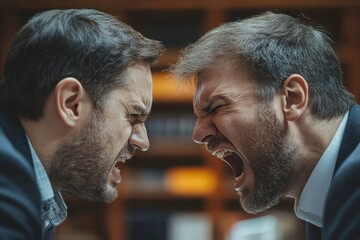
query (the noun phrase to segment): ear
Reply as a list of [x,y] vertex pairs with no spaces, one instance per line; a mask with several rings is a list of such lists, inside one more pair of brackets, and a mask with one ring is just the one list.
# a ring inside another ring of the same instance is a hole
[[55,88],[55,98],[57,111],[60,117],[65,124],[71,127],[75,127],[78,123],[81,117],[87,115],[85,105],[86,95],[82,85],[78,80],[74,78],[69,77],[63,79],[59,81]]
[[293,74],[288,77],[284,82],[281,90],[282,98],[282,108],[284,115],[285,119],[289,121],[294,121],[298,119],[302,115],[306,109],[308,105],[308,85],[305,79],[301,75],[297,74]]

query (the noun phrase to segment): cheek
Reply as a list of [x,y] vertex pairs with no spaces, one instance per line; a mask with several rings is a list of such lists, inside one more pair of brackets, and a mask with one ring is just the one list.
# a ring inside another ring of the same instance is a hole
[[131,127],[127,126],[128,127],[120,128],[119,128],[116,135],[117,137],[117,142],[120,146],[121,148],[125,146],[128,142],[131,135],[132,129]]
[[104,139],[104,141],[107,141],[110,148],[109,150],[118,154],[122,148],[126,145],[131,134],[132,128],[128,121],[119,121],[111,124],[109,123],[105,125],[106,131],[107,139]]
[[240,147],[247,143],[246,142],[249,136],[249,130],[253,128],[252,126],[254,126],[256,121],[255,119],[249,119],[247,115],[247,117],[243,117],[239,115],[230,115],[232,114],[225,115],[225,113],[222,117],[218,117],[214,118],[214,123],[217,127],[219,132],[225,137],[234,145],[238,148],[242,148]]
[[241,132],[244,125],[244,121],[239,116],[234,114],[225,113],[223,114],[219,114],[213,117],[212,121],[217,128],[219,132],[220,132],[227,137],[229,137],[232,135],[236,135],[240,133]]

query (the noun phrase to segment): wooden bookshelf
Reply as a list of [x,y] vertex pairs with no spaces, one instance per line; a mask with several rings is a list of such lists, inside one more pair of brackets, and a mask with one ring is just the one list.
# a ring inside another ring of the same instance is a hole
[[[120,197],[113,203],[108,205],[91,203],[68,196],[65,197],[69,208],[69,217],[57,230],[56,239],[86,239],[135,240],[131,235],[135,224],[134,217],[144,209],[144,222],[147,218],[159,216],[159,221],[167,216],[181,212],[199,213],[206,214],[212,222],[214,240],[224,240],[231,224],[235,221],[251,217],[240,210],[236,195],[232,187],[232,172],[226,165],[206,152],[191,140],[192,116],[192,106],[193,88],[178,88],[177,82],[162,71],[177,61],[180,49],[194,41],[206,32],[222,23],[250,16],[268,10],[283,12],[296,16],[303,13],[325,27],[333,36],[336,50],[343,66],[345,84],[360,102],[360,0],[354,0],[267,0],[240,1],[236,0],[184,0],[180,1],[158,0],[67,0],[57,1],[35,0],[0,0],[0,62],[2,66],[11,39],[29,17],[40,11],[53,8],[94,8],[116,16],[148,37],[159,39],[166,45],[167,50],[153,70],[154,86],[153,90],[154,98],[152,113],[149,119],[148,127],[155,128],[155,124],[169,124],[174,131],[166,133],[149,128],[150,150],[145,153],[137,153],[134,158],[125,164],[122,170],[124,179],[118,187]],[[210,191],[198,196],[172,193],[163,188],[165,174],[172,169],[182,167],[210,169],[217,180],[217,184]],[[153,175],[146,190],[141,190],[141,186],[134,187],[137,175]],[[292,202],[286,200],[274,210],[285,213],[293,211]],[[303,233],[301,228],[298,240]],[[183,122],[178,122],[181,117]],[[301,223],[297,222],[302,229]]]

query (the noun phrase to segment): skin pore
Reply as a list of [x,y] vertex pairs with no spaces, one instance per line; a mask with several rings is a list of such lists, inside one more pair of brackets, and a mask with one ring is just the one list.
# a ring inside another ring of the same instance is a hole
[[[50,180],[57,189],[65,191],[73,195],[96,201],[100,201],[111,202],[117,197],[116,184],[109,182],[109,176],[114,158],[111,154],[110,143],[111,139],[109,133],[104,131],[101,122],[101,114],[93,113],[89,121],[78,134],[67,142],[63,143],[56,151],[49,160],[50,164],[48,173]],[[115,161],[121,160],[121,152],[116,156]],[[124,147],[121,151],[123,152],[132,150],[126,150],[130,147]]]
[[149,142],[144,122],[150,112],[152,104],[152,79],[149,65],[144,62],[138,62],[125,69],[121,75],[123,83],[120,87],[116,87],[110,91],[106,97],[103,105],[97,109],[94,109],[87,94],[77,79],[65,79],[59,82],[54,92],[49,98],[44,111],[44,117],[38,122],[22,120],[23,125],[31,142],[44,166],[54,189],[60,191],[64,191],[76,196],[96,201],[112,202],[117,196],[117,185],[121,180],[120,170],[121,164],[132,157],[137,149],[145,152],[149,147]]
[[297,149],[291,142],[287,140],[286,131],[269,106],[259,106],[257,117],[254,123],[244,128],[242,132],[241,137],[245,139],[243,147],[245,156],[249,156],[247,158],[254,177],[254,185],[245,187],[242,191],[237,192],[239,196],[242,207],[249,213],[257,213],[277,204],[286,194],[291,186],[295,184],[297,177],[296,172],[295,157]]
[[235,172],[235,188],[239,196],[240,202],[244,210],[250,213],[257,213],[277,204],[284,197],[298,198],[308,177],[334,134],[337,125],[333,125],[312,116],[307,106],[307,83],[300,75],[292,75],[284,81],[284,85],[269,103],[262,103],[256,96],[255,84],[242,66],[229,59],[220,59],[221,64],[213,64],[212,67],[201,73],[198,78],[194,100],[194,110],[197,120],[193,134],[194,141],[201,144],[205,144],[209,151],[229,164]]

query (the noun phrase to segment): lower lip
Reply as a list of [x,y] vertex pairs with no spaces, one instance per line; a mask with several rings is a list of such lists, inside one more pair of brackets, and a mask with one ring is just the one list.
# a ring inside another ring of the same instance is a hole
[[111,173],[112,177],[112,178],[116,184],[119,184],[121,182],[122,178],[120,172],[120,170],[114,166],[112,169]]
[[242,186],[244,182],[244,171],[241,175],[236,178],[234,183],[234,187],[237,192],[240,192],[242,190]]

